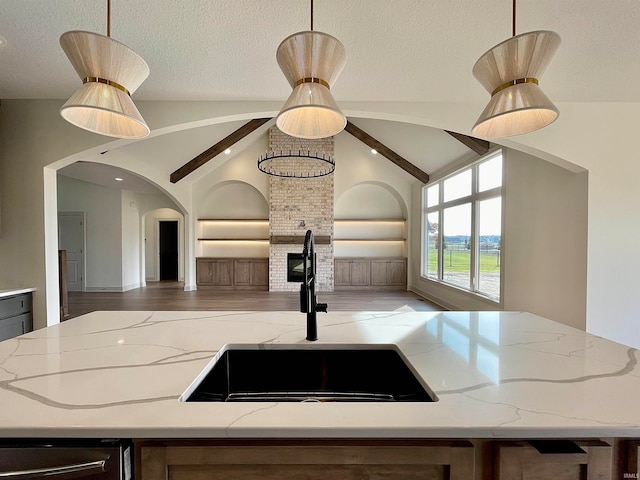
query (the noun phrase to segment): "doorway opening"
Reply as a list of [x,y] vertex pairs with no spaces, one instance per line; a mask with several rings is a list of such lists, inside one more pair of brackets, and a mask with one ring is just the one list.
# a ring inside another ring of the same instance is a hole
[[85,216],[84,212],[58,212],[58,245],[59,251],[65,251],[65,263],[60,267],[64,269],[64,277],[68,291],[79,291],[81,292],[85,290],[85,259],[84,255],[85,247]]
[[178,240],[178,220],[159,220],[159,234],[158,238],[159,244],[159,281],[178,281],[178,257],[179,253]]

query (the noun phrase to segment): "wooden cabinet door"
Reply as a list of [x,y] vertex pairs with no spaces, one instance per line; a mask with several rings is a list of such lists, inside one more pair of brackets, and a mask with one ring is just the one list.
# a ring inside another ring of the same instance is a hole
[[268,259],[256,259],[251,262],[250,277],[250,286],[264,286],[268,287],[269,281],[269,268]]
[[387,285],[387,270],[388,260],[371,260],[371,285],[378,286],[383,286]]
[[369,479],[438,480],[474,480],[474,445],[465,441],[431,442],[415,446],[381,444],[368,446],[340,445],[309,445],[309,441],[296,443],[293,439],[289,445],[230,446],[219,445],[203,446],[141,446],[135,455],[141,460],[139,480],[325,480],[330,479],[353,480]]
[[358,259],[351,261],[350,265],[351,285],[354,286],[369,286],[369,259]]
[[234,286],[253,287],[259,287],[268,286],[268,259],[236,259],[234,262]]
[[233,259],[220,259],[212,261],[213,275],[212,285],[217,286],[233,286]]
[[235,284],[239,286],[247,286],[251,285],[251,269],[252,265],[250,260],[242,260],[238,259],[234,261],[234,266]]
[[497,480],[525,479],[536,480],[544,480],[548,479],[567,480],[597,479],[606,480],[612,479],[613,462],[612,447],[608,444],[598,440],[576,441],[537,440],[528,442],[510,442],[498,443],[496,447],[496,465],[495,476]]
[[395,260],[389,260],[387,264],[386,272],[387,276],[387,285],[394,286],[401,286],[407,284],[407,275],[406,260],[402,259]]
[[403,286],[407,284],[406,259],[380,259],[371,261],[371,284],[375,286]]
[[205,286],[213,284],[213,268],[211,260],[203,259],[196,259],[196,277],[197,285]]
[[351,271],[350,260],[344,259],[335,259],[334,264],[334,280],[335,285],[340,286],[347,286],[351,285]]

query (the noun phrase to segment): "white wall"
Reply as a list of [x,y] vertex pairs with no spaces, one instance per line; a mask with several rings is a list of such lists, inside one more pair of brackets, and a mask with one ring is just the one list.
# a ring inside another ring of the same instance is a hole
[[58,175],[58,211],[85,211],[85,231],[86,236],[85,269],[86,273],[85,286],[87,291],[113,290],[117,291],[122,290],[123,283],[122,238],[123,231],[121,222],[122,208],[121,191]]
[[121,227],[122,236],[121,243],[121,248],[122,254],[121,258],[122,270],[121,289],[125,291],[141,287],[140,286],[140,216],[137,205],[135,192],[123,190],[121,193],[121,216],[122,220]]
[[503,255],[504,277],[504,309],[527,311],[544,316],[581,329],[586,330],[587,256],[587,194],[588,172],[575,173],[521,152],[508,150],[505,155],[505,215]]

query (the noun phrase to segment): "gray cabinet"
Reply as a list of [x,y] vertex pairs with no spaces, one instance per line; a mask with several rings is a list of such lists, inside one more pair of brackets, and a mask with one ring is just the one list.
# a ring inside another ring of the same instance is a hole
[[406,280],[407,276],[406,267],[406,259],[371,259],[371,285],[380,286],[406,286]]
[[32,296],[30,292],[16,295],[0,298],[0,341],[6,340],[29,332],[33,330],[32,319]]
[[361,289],[398,290],[405,289],[407,284],[407,259],[402,257],[341,257],[334,260],[335,289]]
[[203,287],[214,287],[220,289],[253,290],[267,290],[269,277],[268,270],[268,258],[226,258],[200,257],[196,259],[196,271],[197,285]]

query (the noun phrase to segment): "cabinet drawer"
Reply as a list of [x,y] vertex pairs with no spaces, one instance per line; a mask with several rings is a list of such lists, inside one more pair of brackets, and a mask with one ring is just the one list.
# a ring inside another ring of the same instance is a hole
[[0,341],[6,340],[32,331],[32,318],[31,313],[25,313],[23,314],[4,319],[0,319]]
[[14,316],[29,312],[32,310],[32,298],[31,294],[27,293],[4,298],[0,299],[0,319]]

